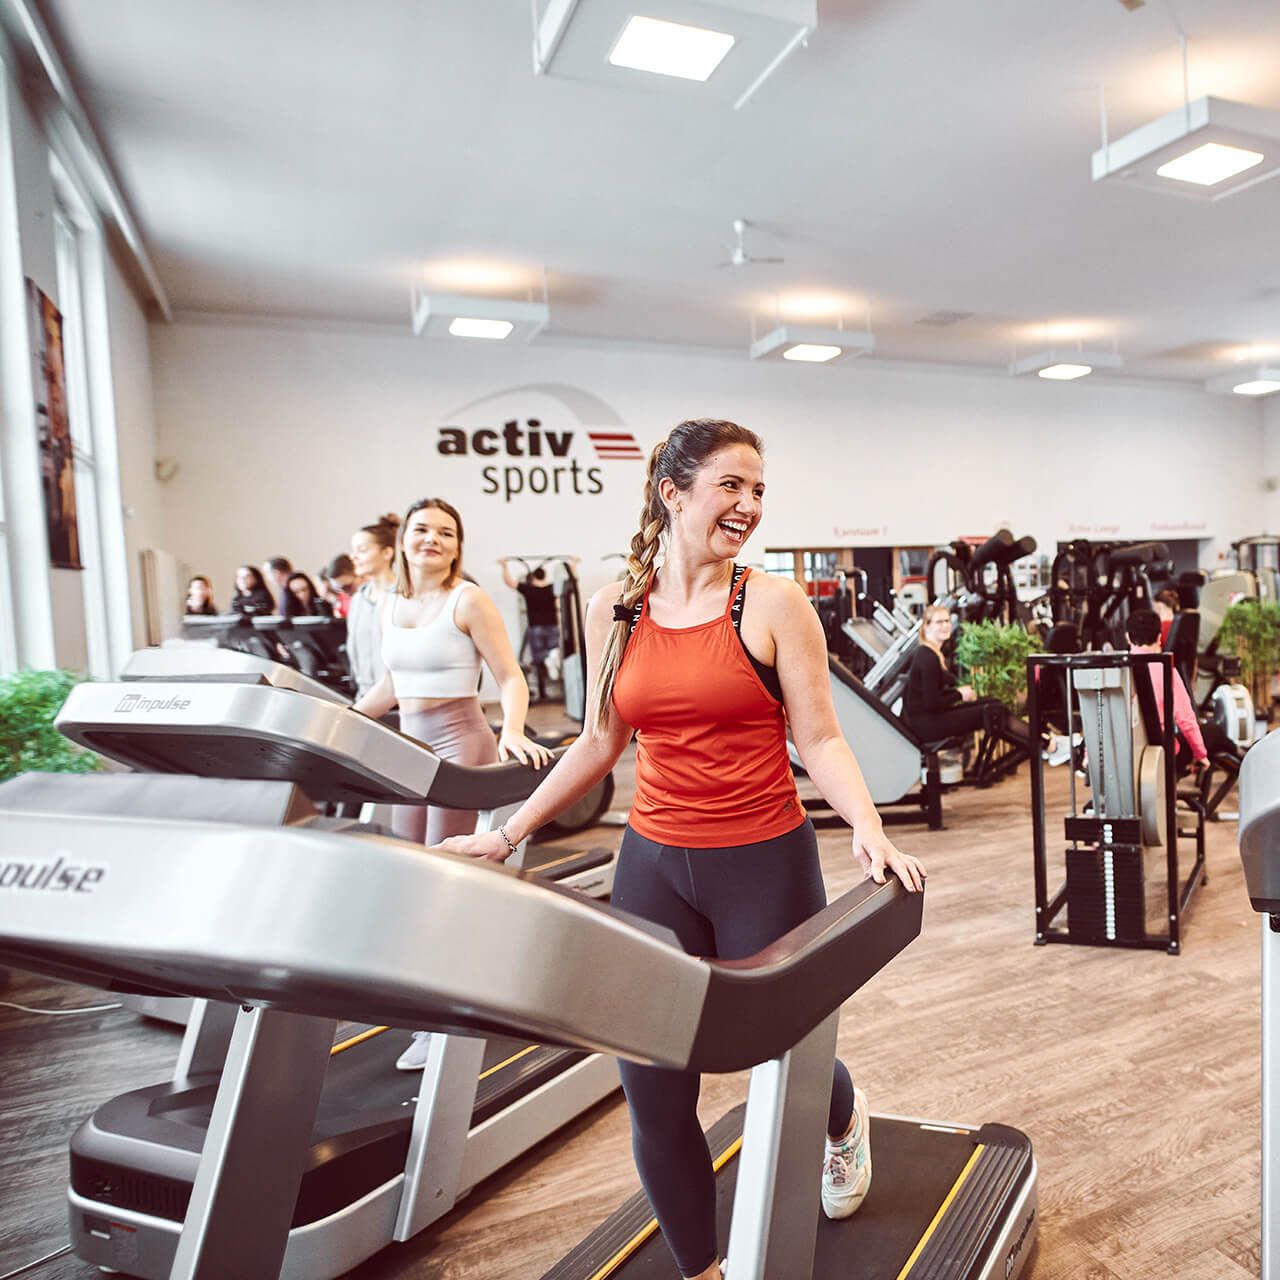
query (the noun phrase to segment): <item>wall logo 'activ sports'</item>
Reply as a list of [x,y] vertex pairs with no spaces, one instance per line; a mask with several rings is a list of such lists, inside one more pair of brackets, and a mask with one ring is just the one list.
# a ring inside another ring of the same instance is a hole
[[[624,461],[642,461],[645,455],[637,439],[612,408],[593,394],[565,384],[535,384],[499,392],[459,408],[450,415],[450,424],[439,427],[435,449],[440,457],[494,458],[480,468],[481,493],[492,496],[501,495],[507,504],[519,495],[596,496],[604,492],[607,470],[600,464]],[[546,405],[545,417],[509,416],[514,411]],[[564,427],[565,416],[574,425]]]

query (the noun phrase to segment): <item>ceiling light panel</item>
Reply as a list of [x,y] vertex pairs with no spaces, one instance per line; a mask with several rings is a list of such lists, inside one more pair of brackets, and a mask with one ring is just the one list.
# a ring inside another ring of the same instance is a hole
[[1219,375],[1206,381],[1205,390],[1218,393],[1228,393],[1252,397],[1271,395],[1280,390],[1280,367],[1241,364],[1226,374]]
[[705,82],[718,67],[734,44],[734,37],[727,33],[634,15],[628,21],[607,60],[614,66],[701,82]]
[[501,339],[507,337],[528,341],[537,335],[549,322],[549,308],[545,303],[415,292],[412,297],[412,324],[416,336]]
[[823,363],[845,357],[856,357],[874,351],[876,338],[870,331],[837,329],[808,325],[789,324],[775,329],[753,342],[749,350],[752,359],[780,358],[792,361],[811,363]]
[[817,0],[539,0],[534,39],[534,72],[611,87],[695,97],[741,107],[817,25]]
[[1096,369],[1116,370],[1123,366],[1122,356],[1112,352],[1073,350],[1058,351],[1053,348],[1046,348],[1018,358],[1009,366],[1010,375],[1017,376],[1034,373],[1049,380],[1067,381],[1086,376]]
[[1120,182],[1208,201],[1220,200],[1280,174],[1280,112],[1206,96],[1189,103],[1093,152],[1092,173],[1094,181]]

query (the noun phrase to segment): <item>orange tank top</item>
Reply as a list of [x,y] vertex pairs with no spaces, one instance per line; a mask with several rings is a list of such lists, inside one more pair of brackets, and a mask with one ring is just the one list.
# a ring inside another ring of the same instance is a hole
[[767,691],[753,667],[732,622],[731,609],[750,572],[744,572],[721,617],[692,627],[666,628],[651,621],[647,595],[615,680],[613,703],[622,719],[637,730],[636,789],[629,820],[636,832],[657,843],[686,848],[721,848],[768,840],[791,831],[804,820],[787,752],[785,714],[782,704]]

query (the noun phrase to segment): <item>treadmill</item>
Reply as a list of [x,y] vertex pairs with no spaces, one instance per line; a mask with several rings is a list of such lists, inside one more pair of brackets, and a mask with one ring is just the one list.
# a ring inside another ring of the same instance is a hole
[[[170,660],[157,649],[129,664],[128,674],[147,683],[93,684],[65,704],[57,725],[68,737],[121,762],[157,775],[190,771],[223,784],[191,791],[195,779],[183,777],[118,778],[90,775],[70,803],[84,813],[102,813],[104,798],[132,785],[135,811],[182,814],[205,821],[245,821],[349,833],[381,829],[316,815],[312,800],[390,800],[480,809],[477,830],[491,829],[525,799],[545,774],[515,762],[472,769],[442,761],[421,744],[336,702],[310,697],[298,672],[226,650],[227,667],[208,682],[167,682]],[[315,1191],[300,1206],[287,1275],[323,1277],[341,1274],[393,1238],[404,1239],[446,1212],[473,1186],[619,1087],[615,1060],[498,1036],[484,1042],[435,1037],[424,1073],[410,1075],[393,1069],[409,1038],[385,1026],[361,1026],[339,1039],[314,1137]],[[170,1081],[114,1099],[89,1118],[71,1141],[72,1240],[82,1258],[139,1275],[166,1275],[234,1021],[232,1006],[196,1002]],[[542,850],[533,859],[523,844],[511,862],[580,892],[608,893],[614,852]],[[401,1224],[395,1219],[407,1183],[419,1199],[426,1196],[414,1167],[435,1167],[442,1151],[460,1151],[457,1166]],[[410,1147],[415,1101],[437,1112],[429,1147]],[[38,803],[51,779],[28,774],[5,803]],[[263,805],[261,787],[275,779],[302,782],[307,790],[288,786],[289,802]],[[173,999],[158,991],[125,996],[135,1008],[160,1013]],[[129,1230],[104,1236],[90,1224],[124,1212]],[[278,679],[288,687],[240,681]]]
[[[751,959],[723,963],[686,955],[670,933],[523,872],[369,834],[175,818],[172,787],[182,785],[186,810],[208,807],[199,793],[241,787],[236,781],[101,777],[93,814],[71,799],[85,778],[40,778],[38,796],[0,788],[9,808],[0,814],[0,962],[106,989],[147,988],[236,1002],[230,1047],[198,1158],[193,1152],[186,1212],[162,1251],[113,1206],[72,1213],[120,1271],[206,1280],[335,1272],[298,1270],[300,1204],[306,1195],[320,1195],[313,1163],[337,1018],[374,1016],[386,1024],[458,1032],[440,1043],[477,1046],[476,1034],[526,1035],[590,1054],[604,1052],[672,1068],[724,1072],[754,1066],[729,1247],[733,1280],[802,1280],[813,1273],[819,1190],[814,1158],[822,1140],[839,1006],[919,933],[924,897],[868,880]],[[409,1149],[432,1150],[434,1161],[407,1174],[393,1219],[397,1239],[418,1227],[466,1154],[434,1138],[445,1115],[418,1100]],[[334,930],[335,917],[377,911],[379,930]],[[289,787],[273,784],[280,805]]]
[[[478,810],[477,832],[492,830],[512,815],[546,774],[515,762],[467,768],[439,759],[427,746],[387,725],[355,712],[340,695],[292,668],[251,654],[201,647],[140,649],[126,664],[120,682],[86,682],[74,687],[55,721],[57,729],[80,746],[142,772],[298,782],[313,801],[362,805],[427,804]],[[551,874],[565,886],[595,896],[606,896],[612,889],[615,851],[598,849],[567,855],[562,848],[535,848],[523,840],[508,864]]]
[[1280,1280],[1280,1259],[1274,1234],[1280,1218],[1280,1070],[1276,1058],[1280,969],[1280,731],[1271,731],[1247,752],[1240,771],[1240,850],[1251,906],[1262,915],[1261,946],[1261,1271],[1262,1280]]

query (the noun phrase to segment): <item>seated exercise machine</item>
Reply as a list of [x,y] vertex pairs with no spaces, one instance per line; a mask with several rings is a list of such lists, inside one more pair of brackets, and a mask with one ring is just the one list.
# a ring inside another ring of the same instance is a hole
[[[1054,683],[1049,672],[1064,675],[1070,738],[1070,795],[1064,822],[1066,878],[1050,896],[1046,800],[1042,760],[1033,752],[1031,775],[1037,945],[1056,942],[1163,949],[1174,955],[1180,951],[1182,918],[1197,887],[1205,881],[1204,811],[1196,794],[1177,791],[1173,705],[1173,668],[1170,654],[1124,654],[1033,655],[1028,660],[1028,712],[1033,742],[1043,728],[1039,689]],[[1148,851],[1164,850],[1165,896],[1163,905],[1148,899]],[[1195,852],[1190,869],[1183,879],[1179,865],[1179,839],[1193,839]],[[1158,696],[1149,673],[1154,669],[1162,682]],[[1068,927],[1054,924],[1065,907]],[[1078,785],[1077,769],[1085,771],[1088,783]],[[1076,731],[1083,737],[1083,757],[1076,743]],[[1157,714],[1157,695],[1164,715]]]
[[1240,851],[1250,903],[1261,916],[1261,942],[1261,1274],[1262,1280],[1280,1280],[1280,1257],[1276,1235],[1280,1222],[1280,1064],[1277,1060],[1277,1045],[1280,1040],[1280,873],[1280,732],[1271,732],[1247,753],[1240,773]]
[[[299,1271],[325,1255],[296,1220],[333,1188],[316,1172],[317,1132],[325,1126],[335,1019],[372,1016],[386,1024],[449,1031],[432,1044],[438,1067],[473,1079],[484,1049],[475,1035],[519,1035],[678,1069],[729,1072],[754,1066],[736,1175],[727,1263],[734,1280],[797,1280],[842,1273],[1011,1279],[1020,1273],[1035,1240],[1036,1173],[1030,1145],[1015,1129],[873,1119],[878,1180],[860,1214],[844,1223],[819,1223],[819,1163],[840,1005],[918,934],[924,901],[895,882],[862,884],[752,958],[727,964],[686,955],[667,931],[515,870],[358,833],[177,819],[169,786],[184,786],[190,811],[206,808],[198,794],[239,782],[100,777],[92,815],[69,800],[85,778],[45,777],[38,797],[0,787],[0,962],[106,989],[149,989],[231,1001],[237,1008],[224,1070],[206,1115],[204,1141],[164,1177],[175,1203],[165,1236],[139,1237],[131,1210],[73,1207],[73,1230],[100,1243],[108,1266],[177,1280],[336,1274],[334,1262]],[[414,1110],[407,1146],[419,1155],[379,1214],[382,1238],[405,1238],[436,1214],[467,1166],[468,1150],[438,1136],[448,1117],[422,1090]],[[190,1122],[187,1113],[154,1110],[157,1124]],[[377,928],[334,928],[342,918],[375,920]]]
[[[942,783],[938,744],[924,744],[904,722],[864,687],[863,683],[838,660],[829,656],[832,700],[841,734],[853,747],[871,795],[885,822],[925,821],[931,831],[943,828]],[[824,803],[805,796],[804,804],[816,826],[837,825],[842,819],[820,813]],[[803,774],[803,767],[793,744],[788,744],[794,771]],[[887,808],[900,805],[917,812],[882,812]]]

